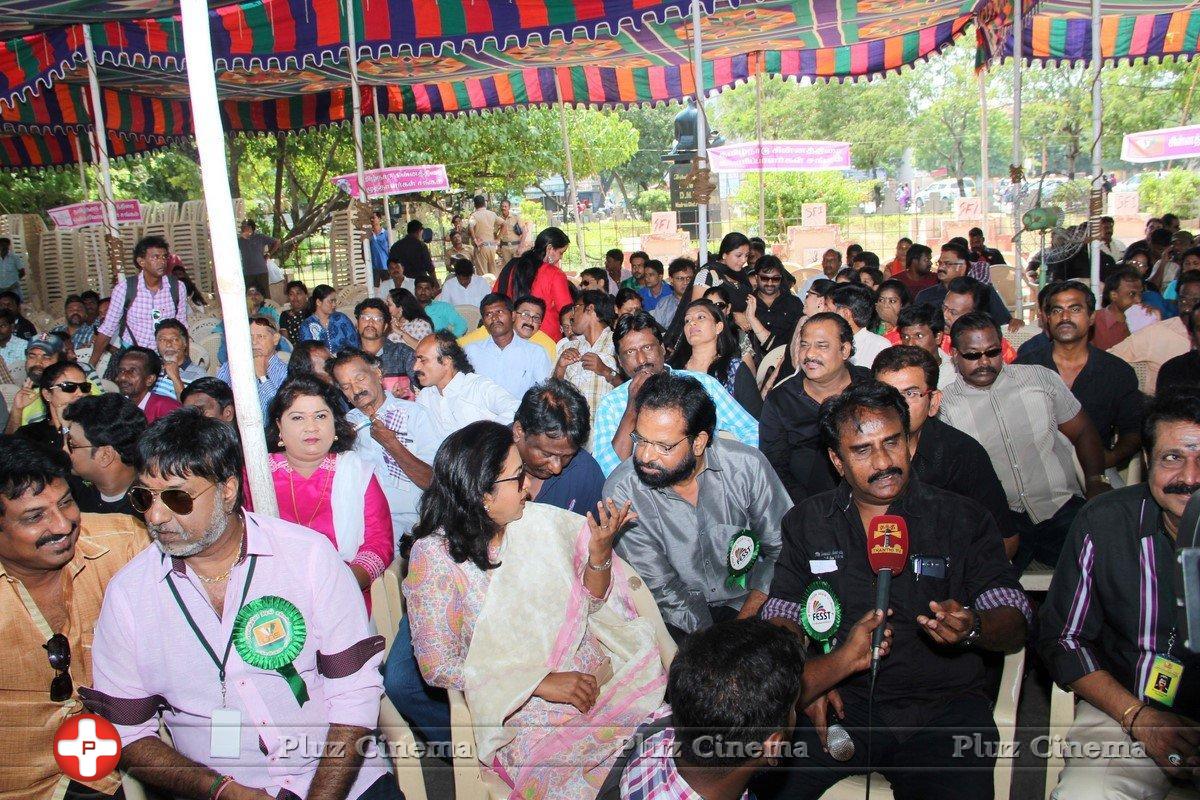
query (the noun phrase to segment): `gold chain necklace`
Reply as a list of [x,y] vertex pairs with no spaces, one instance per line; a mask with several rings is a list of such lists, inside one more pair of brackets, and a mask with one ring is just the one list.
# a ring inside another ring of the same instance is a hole
[[213,577],[207,577],[195,572],[197,579],[206,584],[213,584],[222,583],[226,581],[230,578],[232,571],[236,566],[244,557],[244,536],[243,540],[239,547],[238,556],[224,573]]
[[[319,512],[327,490],[329,486],[333,472],[333,470],[328,470],[323,484],[317,499],[313,512],[304,526],[310,528],[312,527],[312,523]],[[295,521],[299,524],[301,519],[295,494],[294,479],[295,471],[289,468],[289,488]]]

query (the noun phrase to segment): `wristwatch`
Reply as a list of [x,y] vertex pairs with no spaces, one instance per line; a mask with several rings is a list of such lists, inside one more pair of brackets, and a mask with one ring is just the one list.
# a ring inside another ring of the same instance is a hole
[[965,609],[971,612],[974,621],[971,629],[960,643],[964,646],[970,646],[976,644],[981,636],[981,616],[971,607],[966,605]]

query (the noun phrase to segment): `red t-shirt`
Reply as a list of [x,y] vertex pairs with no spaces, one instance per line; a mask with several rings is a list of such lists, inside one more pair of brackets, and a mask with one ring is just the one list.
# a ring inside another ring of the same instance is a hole
[[[572,301],[568,280],[562,270],[556,265],[543,263],[539,268],[529,292],[533,296],[543,300],[547,307],[539,329],[556,342],[562,338],[560,322],[560,313],[562,309],[571,305]],[[510,276],[507,287],[500,287],[499,278],[493,288],[493,292],[502,292],[511,296],[511,288],[512,280]]]

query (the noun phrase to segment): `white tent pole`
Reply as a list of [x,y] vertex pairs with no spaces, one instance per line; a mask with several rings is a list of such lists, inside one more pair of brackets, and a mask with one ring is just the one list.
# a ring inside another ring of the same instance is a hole
[[345,12],[347,29],[348,61],[351,81],[353,137],[355,154],[355,160],[359,191],[359,200],[365,203],[368,199],[365,184],[364,156],[363,154],[361,96],[357,65],[357,55],[356,26],[354,12],[354,0],[345,0]]
[[[1092,66],[1093,75],[1092,86],[1092,169],[1093,175],[1092,188],[1097,189],[1103,186],[1103,171],[1101,141],[1103,110],[1101,87],[1102,57],[1101,48],[1101,0],[1091,0],[1091,22]],[[1100,241],[1095,238],[1090,244],[1091,274],[1092,287],[1096,297],[1101,297],[1102,288],[1100,275],[1101,267]]]
[[555,82],[560,114],[560,124],[568,183],[569,208],[564,210],[564,225],[570,213],[574,212],[576,236],[580,255],[581,270],[587,267],[581,218],[578,201],[576,179],[573,164],[573,159],[569,136],[569,128],[567,111],[563,98],[559,73],[555,70]]
[[981,178],[980,191],[981,209],[984,220],[985,236],[987,227],[986,223],[989,211],[990,197],[989,184],[990,180],[989,159],[989,139],[987,93],[987,72],[986,67],[978,71],[978,82],[980,117],[980,140]]
[[97,76],[95,56],[89,24],[82,25],[87,67],[87,71],[92,109],[92,124],[101,176],[99,184],[100,200],[102,204],[105,228],[110,236],[119,237],[116,212],[112,189],[106,127],[99,84]]
[[765,226],[765,192],[762,151],[763,147],[762,97],[763,66],[761,62],[763,55],[761,51],[757,55],[757,70],[755,78],[756,94],[756,133],[758,156],[758,235],[765,239],[766,235]]
[[240,251],[236,238],[237,227],[229,188],[224,131],[218,102],[211,45],[207,0],[180,0],[187,72],[196,145],[199,155],[217,286],[229,348],[229,367],[250,492],[256,512],[278,517],[278,506],[269,468],[263,421],[250,345],[250,337]]
[[[1013,98],[1012,121],[1013,129],[1012,152],[1012,165],[1018,169],[1023,167],[1021,131],[1022,73],[1023,59],[1023,0],[1015,0],[1013,22]],[[1025,285],[1021,276],[1024,266],[1020,247],[1015,235],[1021,226],[1021,207],[1018,190],[1019,186],[1013,185],[1013,194],[1012,219],[1014,238],[1013,246],[1014,254],[1016,309],[1018,318],[1023,318],[1025,303]]]
[[[692,65],[697,105],[697,157],[707,163],[707,141],[708,135],[703,101],[704,97],[704,87],[701,26],[701,9],[700,0],[693,0],[691,11],[693,42]],[[707,260],[708,246],[708,204],[697,204],[698,238],[698,265],[703,268]]]
[[[372,94],[374,113],[373,117],[377,149],[378,165],[381,170],[385,168],[384,149],[381,128],[381,113],[379,103],[377,86],[372,86]],[[392,234],[392,225],[390,209],[389,197],[386,193],[383,197],[383,209],[385,225],[390,239]]]

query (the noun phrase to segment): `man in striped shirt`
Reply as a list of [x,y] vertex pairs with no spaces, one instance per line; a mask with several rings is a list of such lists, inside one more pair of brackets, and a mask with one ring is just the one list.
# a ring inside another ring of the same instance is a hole
[[1200,659],[1183,647],[1184,632],[1175,629],[1175,565],[1181,517],[1192,494],[1200,489],[1200,389],[1181,386],[1155,398],[1144,421],[1142,439],[1149,468],[1147,483],[1116,490],[1089,504],[1076,516],[1041,614],[1039,649],[1056,682],[1077,695],[1074,723],[1067,736],[1067,762],[1054,794],[1058,797],[1163,798],[1172,788],[1169,778],[1195,778],[1200,751]]
[[[999,325],[985,313],[975,312],[961,316],[951,328],[952,354],[959,377],[944,390],[940,418],[980,442],[987,451],[1008,498],[1010,517],[1008,529],[1021,537],[1014,563],[1021,571],[1034,559],[1046,565],[1056,564],[1067,530],[1084,501],[1110,488],[1104,477],[1104,456],[1099,436],[1079,403],[1058,374],[1043,367],[1003,363]],[[1072,456],[1072,448],[1084,473],[1086,485],[1080,486]]]

